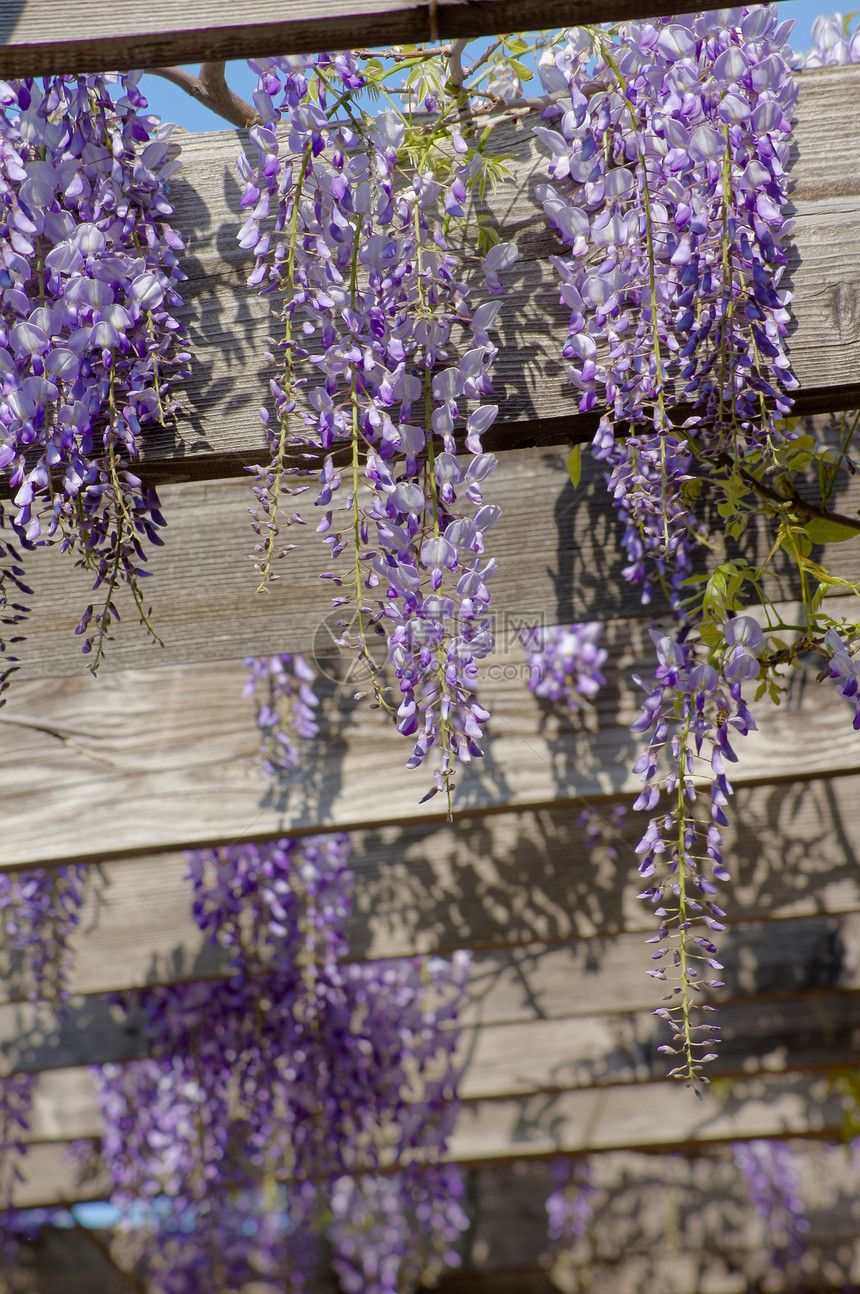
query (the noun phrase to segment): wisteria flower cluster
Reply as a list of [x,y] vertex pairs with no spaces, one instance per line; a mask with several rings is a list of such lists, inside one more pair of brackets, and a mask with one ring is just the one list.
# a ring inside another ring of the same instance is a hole
[[[715,899],[716,883],[730,880],[722,852],[722,829],[728,822],[725,811],[731,791],[725,763],[738,761],[732,742],[757,727],[741,691],[744,680],[757,676],[764,635],[756,621],[747,615],[729,619],[725,631],[729,651],[717,666],[698,661],[690,640],[651,630],[658,659],[654,686],[647,690],[640,717],[631,726],[635,734],[648,734],[648,745],[633,767],[646,785],[633,807],[654,813],[637,848],[640,874],[649,882],[641,897],[652,903],[660,928],[648,942],[657,945],[651,957],[660,964],[671,954],[671,971],[661,964],[648,973],[662,981],[675,980],[662,1007],[656,1013],[670,1025],[674,1039],[659,1050],[683,1058],[672,1074],[683,1077],[693,1086],[703,1079],[702,1066],[713,1057],[717,1026],[694,1022],[692,1005],[705,988],[721,987],[721,981],[707,977],[710,971],[722,970],[711,934],[722,932],[724,912]],[[710,780],[710,822],[705,826],[695,816],[696,774]],[[669,805],[654,815],[664,795]]]
[[12,1202],[15,1187],[22,1179],[20,1161],[27,1150],[23,1135],[29,1129],[33,1097],[37,1076],[30,1074],[0,1076],[0,1257],[8,1257],[9,1261],[13,1260],[17,1247],[17,1238],[14,1228],[6,1225],[7,1218],[15,1217]]
[[804,69],[858,62],[860,58],[860,31],[855,27],[853,34],[848,30],[850,19],[843,19],[842,14],[838,12],[832,15],[819,15],[813,21],[811,30],[813,46],[803,57],[802,64]]
[[774,1262],[778,1269],[798,1266],[805,1250],[805,1233],[810,1229],[800,1189],[800,1182],[790,1146],[780,1140],[754,1140],[734,1143],[734,1161],[748,1183],[750,1202],[767,1226]]
[[[676,605],[701,530],[689,507],[684,489],[698,457],[707,460],[713,478],[727,454],[735,465],[768,453],[796,385],[784,348],[790,293],[777,287],[786,259],[781,245],[790,123],[797,90],[784,44],[792,23],[778,24],[774,5],[628,25],[615,37],[582,29],[543,55],[541,73],[545,88],[567,96],[543,112],[559,128],[536,127],[537,140],[550,155],[550,182],[540,192],[546,214],[571,253],[554,259],[564,303],[572,310],[565,354],[582,411],[605,404],[593,451],[610,466],[609,485],[624,524],[629,578],[642,582],[646,602],[655,573]],[[670,415],[687,406],[694,410],[679,428]],[[632,432],[619,441],[615,428],[626,423]]]
[[300,762],[301,743],[315,740],[320,731],[317,713],[320,701],[313,687],[316,677],[314,671],[301,654],[284,653],[271,657],[249,657],[244,661],[248,674],[242,695],[255,697],[257,701],[257,725],[262,735],[260,756],[263,771],[269,778],[276,778],[297,767]]
[[[484,159],[442,109],[425,130],[389,107],[373,117],[360,110],[353,96],[365,86],[365,77],[352,54],[300,60],[273,59],[251,62],[260,77],[254,99],[264,122],[250,133],[259,155],[256,167],[239,157],[248,217],[240,232],[240,244],[255,254],[250,282],[281,298],[282,336],[273,355],[281,369],[272,384],[274,410],[262,410],[273,457],[256,471],[258,566],[263,583],[274,576],[273,559],[295,545],[282,546],[281,494],[311,489],[295,477],[316,475],[310,505],[318,510],[316,528],[330,549],[329,566],[321,575],[335,586],[334,607],[352,605],[355,647],[374,677],[375,700],[393,711],[399,732],[415,740],[409,766],[419,766],[433,747],[438,748],[434,788],[451,795],[455,765],[480,755],[481,727],[489,716],[474,694],[478,662],[494,646],[488,609],[494,561],[485,557],[485,536],[499,518],[499,508],[483,497],[497,460],[482,448],[482,437],[497,416],[489,374],[496,347],[489,336],[500,305],[491,300],[473,308],[463,273],[469,250],[468,191],[487,174]],[[392,707],[378,684],[367,636],[383,632],[401,700]],[[496,243],[482,259],[489,292],[502,292],[501,273],[517,259],[512,243]],[[319,375],[299,413],[300,371]],[[458,457],[457,430],[465,435],[466,463]],[[290,515],[287,524],[308,524],[307,511]]]
[[[675,1072],[696,1086],[714,1027],[691,1024],[691,995],[712,984],[702,969],[719,969],[712,934],[722,928],[714,881],[728,881],[721,850],[729,788],[724,764],[735,759],[734,739],[755,727],[742,687],[751,680],[778,700],[776,664],[812,644],[828,656],[841,693],[852,700],[857,685],[849,652],[825,631],[833,624],[822,607],[823,594],[842,585],[808,559],[812,544],[829,536],[828,502],[851,437],[846,433],[839,456],[798,433],[789,418],[795,382],[785,348],[791,293],[783,288],[787,142],[797,93],[795,58],[785,43],[793,24],[779,22],[775,6],[749,7],[625,25],[615,31],[577,29],[543,52],[539,71],[549,99],[535,137],[549,159],[548,181],[537,193],[567,252],[553,259],[571,322],[564,352],[581,411],[604,407],[593,445],[624,528],[625,577],[641,585],[644,603],[659,589],[675,621],[652,632],[658,659],[634,733],[650,735],[635,768],[647,784],[636,806],[652,815],[637,852],[659,923],[654,960],[672,959],[651,974],[675,980],[662,1013],[674,1031],[665,1051],[683,1056]],[[766,633],[744,609],[752,594],[760,601],[763,569],[728,560],[705,578],[695,572],[692,557],[709,532],[694,504],[708,498],[730,537],[738,538],[753,515],[763,513],[775,529],[769,562],[777,551],[791,554],[802,591],[807,630],[771,648],[768,633],[784,629],[778,613],[765,606]],[[799,475],[817,465],[822,503],[808,508],[794,483]],[[693,809],[699,777],[710,782],[710,823],[699,823]],[[804,528],[815,517],[820,531]]]
[[[0,84],[0,246],[0,368],[2,375],[0,466],[13,494],[12,530],[25,547],[57,541],[92,572],[101,601],[86,608],[78,628],[96,670],[113,622],[120,618],[115,599],[120,584],[129,586],[142,623],[151,628],[141,588],[148,544],[160,544],[163,521],[155,493],[134,473],[146,424],[165,417],[175,406],[167,385],[187,356],[181,350],[182,330],[173,312],[180,301],[176,285],[184,278],[176,259],[184,244],[171,225],[166,183],[178,163],[168,157],[170,129],[146,114],[147,103],[138,87],[140,72],[117,75],[57,76],[40,83],[32,79]],[[12,551],[12,586],[23,589]]]
[[48,869],[18,870],[0,873],[0,968],[3,978],[15,992],[25,995],[33,1001],[56,1003],[67,997],[67,982],[71,959],[70,939],[79,925],[80,913],[90,882],[90,869],[82,863]]
[[522,633],[522,639],[529,667],[528,686],[536,695],[556,705],[561,705],[575,713],[594,698],[606,681],[601,669],[608,657],[606,649],[598,646],[604,626],[599,622],[551,626],[538,626]]
[[[299,1290],[319,1257],[313,1238],[332,1205],[327,1196],[342,1175],[371,1171],[388,1158],[405,1169],[390,1179],[410,1228],[423,1227],[430,1262],[457,1219],[455,1184],[440,1174],[440,1198],[435,1206],[420,1175],[444,1150],[456,1110],[456,1018],[468,974],[468,957],[360,964],[346,964],[345,922],[354,878],[348,864],[348,837],[328,836],[209,851],[190,856],[195,921],[208,938],[228,950],[231,973],[229,979],[149,990],[142,998],[155,1056],[123,1068],[104,1066],[99,1075],[104,1157],[114,1181],[114,1201],[131,1220],[138,1200],[150,1201],[153,1277],[168,1294],[247,1280],[261,1261],[262,1229],[235,1225],[230,1247],[214,1239],[236,1193],[281,1217],[279,1227],[270,1226],[265,1271]],[[162,1227],[159,1198],[168,1199],[171,1226]],[[341,1223],[345,1255],[349,1251],[347,1223]],[[274,1203],[265,1199],[268,1182],[275,1191]]]
[[409,1166],[392,1175],[371,1174],[336,1179],[331,1196],[332,1219],[327,1233],[332,1247],[332,1266],[344,1294],[397,1294],[434,1285],[444,1269],[459,1266],[460,1258],[455,1245],[469,1224],[465,1209],[465,1173],[457,1164],[432,1164],[428,1166]]
[[548,1234],[559,1250],[572,1247],[577,1239],[586,1233],[594,1213],[594,1188],[591,1176],[591,1166],[588,1159],[578,1160],[559,1158],[554,1161],[552,1171],[555,1188],[546,1201],[548,1221]]

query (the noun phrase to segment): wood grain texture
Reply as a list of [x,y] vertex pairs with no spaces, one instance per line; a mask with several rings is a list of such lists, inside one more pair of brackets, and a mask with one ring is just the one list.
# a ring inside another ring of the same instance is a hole
[[[253,763],[257,742],[251,701],[241,696],[244,669],[236,663],[200,668],[188,666],[116,673],[99,680],[58,678],[24,681],[0,716],[0,761],[4,823],[0,865],[15,866],[171,849],[243,838],[424,819],[439,821],[445,810],[436,799],[419,805],[431,775],[405,769],[408,743],[366,702],[344,702],[328,711],[326,726],[288,788],[268,789]],[[561,802],[582,806],[596,798],[639,792],[639,778],[629,771],[637,748],[628,726],[639,711],[628,670],[651,657],[644,626],[619,621],[606,632],[613,663],[594,710],[574,721],[543,711],[524,685],[524,672],[513,657],[489,658],[480,694],[494,717],[483,760],[476,760],[459,781],[454,809],[461,815]],[[816,684],[817,662],[806,670],[792,673],[783,705],[759,709],[759,730],[745,739],[736,782],[787,780],[797,776],[797,750],[803,749],[803,773],[810,776],[855,770],[859,740],[850,725],[848,708],[831,686]]]
[[[671,1037],[652,1011],[661,1004],[662,989],[647,977],[648,952],[641,937],[616,940],[593,952],[590,964],[581,950],[562,949],[536,953],[525,949],[520,957],[479,956],[463,1021],[457,1059],[464,1070],[459,1092],[467,1098],[660,1079],[673,1065],[657,1049]],[[722,940],[721,959],[728,965],[727,988],[711,998],[720,1002],[719,1022],[724,1036],[717,1059],[709,1068],[712,1077],[851,1067],[860,1035],[860,923],[856,918],[828,928],[821,921],[777,923],[763,929],[746,927]],[[131,1061],[152,1054],[152,1042],[135,1001],[126,1017],[107,997],[74,999],[58,1022],[47,1011],[24,1004],[0,1006],[0,1072],[70,1071],[75,1066]],[[846,956],[838,941],[840,934],[854,940]],[[512,984],[512,971],[520,973],[520,984]]]
[[[72,0],[4,0],[0,5],[0,75],[6,77],[33,76],[56,72],[108,70],[303,52],[427,41],[439,37],[470,37],[670,13],[666,0],[522,0],[439,0],[434,33],[427,0],[278,0],[236,0],[228,7],[214,0],[155,0],[142,11],[110,0],[90,0],[84,11]],[[706,0],[704,9],[718,7]]]
[[[719,1097],[707,1092],[700,1100],[689,1090],[669,1082],[533,1092],[525,1095],[467,1100],[462,1104],[450,1146],[450,1160],[470,1165],[558,1154],[580,1154],[622,1149],[655,1150],[695,1149],[736,1140],[797,1137],[831,1140],[837,1137],[843,1119],[843,1101],[824,1076],[796,1075],[743,1078],[722,1087]],[[53,1141],[58,1148],[99,1136],[92,1095],[92,1076],[88,1071],[68,1070],[45,1075],[37,1094],[30,1137],[35,1149]],[[32,1199],[36,1189],[30,1188],[15,1200]],[[41,1189],[49,1189],[42,1176]]]
[[[547,1020],[534,1019],[463,1028],[456,1056],[462,1071],[459,1087],[467,1125],[473,1102],[519,1098],[656,1082],[665,1079],[675,1062],[659,1054],[658,1047],[671,1039],[668,1030],[649,1012],[625,1011],[608,1016],[596,1015]],[[719,1018],[723,1034],[716,1060],[708,1066],[712,1080],[746,1078],[755,1074],[799,1076],[850,1068],[860,1039],[860,993],[824,995],[778,1003],[735,1003],[721,1008]],[[38,1075],[27,1137],[34,1141],[97,1136],[101,1125],[95,1104],[93,1072],[79,1065],[46,1070]],[[669,1082],[668,1091],[683,1094],[687,1090]]]
[[[635,898],[641,887],[633,850],[643,828],[629,810],[619,837],[609,834],[615,857],[602,845],[591,846],[570,805],[462,819],[455,825],[424,823],[354,833],[355,904],[346,931],[352,958],[375,959],[476,948],[473,982],[475,1020],[517,1019],[526,1002],[544,1017],[577,1013],[580,993],[588,1010],[613,1010],[618,975],[625,975],[624,1003],[637,1010],[652,1000],[643,996],[650,981],[639,975],[643,962],[642,933],[651,929],[649,910]],[[857,987],[859,895],[860,777],[738,788],[726,843],[733,879],[725,894],[730,932],[721,939],[730,995]],[[69,992],[85,997],[157,983],[209,977],[225,972],[224,956],[205,940],[190,917],[191,892],[184,880],[188,863],[180,852],[108,861],[91,871],[90,889],[73,942]],[[27,985],[12,970],[0,985],[0,1002],[20,1002]],[[4,1041],[15,1032],[11,1024],[0,1029]],[[785,971],[794,950],[797,965]]]
[[[163,548],[153,550],[145,593],[152,606],[152,620],[166,647],[160,649],[139,626],[131,598],[122,590],[117,598],[123,620],[107,650],[102,673],[128,668],[148,668],[295,651],[318,657],[321,670],[342,676],[344,653],[335,647],[336,625],[350,611],[331,612],[331,583],[318,575],[331,561],[314,529],[317,519],[311,507],[304,510],[310,524],[296,529],[299,548],[278,564],[279,577],[268,593],[256,593],[257,580],[249,558],[253,540],[248,513],[250,487],[246,480],[171,484],[162,489],[167,541]],[[487,537],[487,551],[499,564],[491,588],[495,636],[502,652],[517,650],[520,626],[641,617],[664,606],[658,591],[650,607],[642,608],[641,589],[625,580],[622,536],[601,471],[589,459],[576,489],[568,476],[564,452],[529,448],[503,454],[486,494],[502,508],[502,518]],[[92,575],[70,564],[69,556],[52,547],[28,555],[25,564],[33,608],[14,651],[21,663],[14,685],[23,677],[84,674],[88,663],[74,630],[91,598]],[[722,520],[703,509],[703,519],[716,537],[713,550],[700,552],[696,570],[711,569],[728,556],[742,556],[754,564],[766,561],[776,534],[766,527],[751,528],[740,544],[721,543]],[[858,573],[857,543],[830,544],[815,553],[837,575],[854,580]],[[763,589],[774,600],[800,595],[790,558],[779,554]],[[860,511],[860,481],[849,477],[832,505],[847,515]]]

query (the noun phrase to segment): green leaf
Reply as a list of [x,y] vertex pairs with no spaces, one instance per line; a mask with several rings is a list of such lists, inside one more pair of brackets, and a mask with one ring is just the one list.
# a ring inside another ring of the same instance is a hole
[[529,68],[518,59],[513,58],[509,60],[510,65],[516,73],[522,82],[530,82],[533,78],[533,73]]
[[567,460],[567,467],[569,475],[574,487],[578,487],[581,479],[582,463],[582,448],[581,444],[577,444],[570,450]]
[[858,537],[858,531],[836,522],[826,520],[822,518],[812,518],[806,523],[805,530],[810,540],[816,544],[844,542],[849,539]]

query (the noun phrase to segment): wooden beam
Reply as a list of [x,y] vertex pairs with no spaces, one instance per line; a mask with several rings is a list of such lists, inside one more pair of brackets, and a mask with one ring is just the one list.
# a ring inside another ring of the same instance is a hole
[[[289,797],[266,787],[252,761],[258,744],[251,702],[242,696],[243,666],[225,663],[202,670],[195,667],[123,672],[100,679],[43,679],[22,682],[0,717],[0,769],[3,779],[4,832],[0,848],[1,866],[35,866],[39,863],[98,859],[248,838],[427,819],[439,822],[445,811],[438,798],[419,806],[430,776],[404,767],[409,745],[366,701],[336,709],[296,778]],[[594,711],[575,722],[542,712],[510,658],[490,658],[480,694],[495,717],[484,755],[460,779],[454,809],[463,816],[563,802],[580,807],[596,799],[639,792],[639,778],[629,771],[638,746],[628,727],[639,710],[628,671],[639,658],[647,670],[650,651],[643,650],[644,627],[631,624],[607,633],[615,664]],[[858,748],[847,705],[829,684],[816,685],[817,662],[791,675],[783,705],[759,707],[759,730],[746,738],[734,782],[793,780],[801,748],[807,777],[855,771]]]
[[[431,7],[427,0],[255,0],[235,0],[228,10],[215,0],[152,0],[147,9],[138,11],[106,0],[91,0],[84,13],[72,0],[1,0],[0,9],[0,77],[15,77],[232,59],[288,53],[420,42],[603,22],[669,13],[668,0],[493,0],[493,4],[443,0]],[[707,0],[704,9],[718,7]]]
[[[459,1055],[465,1071],[460,1093],[465,1097],[501,1095],[519,1091],[660,1078],[672,1067],[656,1049],[668,1036],[653,1014],[665,989],[647,976],[648,956],[641,934],[601,941],[599,947],[568,946],[477,954],[467,1002],[460,1014],[462,1033]],[[809,918],[734,927],[719,942],[726,987],[709,998],[719,1003],[723,1042],[711,1076],[849,1066],[860,1030],[860,914],[841,919]],[[126,1016],[107,995],[75,998],[56,1021],[43,1007],[24,1003],[0,1005],[0,1072],[70,1071],[73,1067],[134,1060],[151,1054],[151,1041],[136,1001]]]
[[[331,612],[332,584],[318,575],[331,564],[329,552],[314,531],[317,518],[306,508],[311,525],[296,528],[299,548],[278,564],[279,578],[267,594],[259,594],[249,558],[253,539],[248,512],[250,486],[246,480],[167,485],[163,490],[163,510],[168,523],[165,547],[153,550],[145,592],[152,605],[152,620],[166,647],[158,648],[139,626],[131,598],[121,591],[118,602],[124,619],[107,649],[103,672],[264,655],[290,650],[318,656],[322,670],[342,676],[343,653],[334,645],[337,622],[349,611]],[[567,471],[565,452],[533,449],[504,453],[486,495],[502,508],[502,518],[488,536],[487,551],[497,559],[499,570],[492,583],[492,608],[498,648],[521,662],[517,631],[524,625],[640,617],[665,606],[658,594],[648,609],[641,605],[641,589],[625,580],[621,533],[601,469],[587,457],[579,487],[574,488]],[[21,662],[14,686],[23,678],[83,674],[88,663],[74,630],[92,597],[92,574],[71,565],[68,555],[51,546],[27,556],[25,567],[33,594],[23,640],[12,649]],[[775,537],[763,526],[750,529],[742,543],[700,552],[696,570],[713,567],[728,556],[743,556],[753,564],[765,562]],[[765,594],[775,601],[800,594],[792,559],[781,554],[774,560],[775,575],[764,582]],[[831,544],[816,553],[838,577],[857,578],[856,542]],[[860,479],[848,478],[834,501],[834,508],[852,516],[860,509]],[[719,535],[720,519],[710,518],[710,529]]]
[[[518,1019],[526,1007],[545,1019],[614,1007],[642,1009],[655,1004],[653,983],[644,976],[642,934],[651,929],[650,913],[635,897],[641,887],[632,849],[642,830],[631,813],[614,843],[618,857],[607,856],[605,846],[590,847],[570,808],[561,807],[461,820],[454,826],[426,824],[356,833],[352,845],[357,888],[347,934],[352,958],[382,958],[476,948],[468,1022]],[[728,931],[720,940],[728,997],[860,988],[860,891],[856,842],[860,832],[860,777],[739,788],[725,842],[734,880],[726,889]],[[11,973],[0,987],[0,1039],[8,1062],[16,1035],[19,1050],[36,1048],[40,1059],[29,1067],[81,1062],[72,1050],[82,1030],[110,1040],[101,1059],[133,1054],[134,1046],[99,995],[160,983],[216,976],[227,971],[223,954],[204,939],[191,917],[184,855],[168,854],[110,862],[95,870],[78,931],[73,937],[69,989],[76,999],[65,1026],[47,1029],[40,1012],[20,1002],[26,987]]]
[[[702,1099],[674,1082],[599,1087],[470,1100],[463,1103],[449,1153],[452,1161],[473,1165],[560,1154],[580,1154],[622,1149],[691,1151],[736,1140],[796,1137],[823,1140],[836,1140],[842,1124],[843,1102],[825,1076],[796,1075],[744,1078],[722,1087],[719,1096],[707,1091]],[[64,1075],[61,1113],[57,1101],[42,1097],[33,1124],[34,1149],[52,1141],[62,1155],[70,1141],[98,1137],[90,1075],[73,1070]],[[57,1188],[43,1176],[44,1165],[51,1162],[51,1153],[43,1148],[30,1163],[39,1167],[14,1199],[21,1206],[44,1192],[41,1203],[57,1202]],[[103,1178],[98,1179],[101,1191],[89,1188],[78,1198],[95,1198],[104,1191]],[[56,1073],[42,1080],[50,1087],[62,1082]],[[22,1160],[22,1170],[27,1173],[29,1153]]]

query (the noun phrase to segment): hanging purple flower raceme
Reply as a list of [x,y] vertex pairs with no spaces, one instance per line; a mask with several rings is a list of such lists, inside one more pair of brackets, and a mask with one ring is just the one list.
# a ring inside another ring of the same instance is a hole
[[275,778],[298,766],[300,762],[300,743],[314,740],[320,732],[317,716],[319,698],[313,689],[316,674],[300,654],[283,653],[273,657],[248,657],[244,662],[248,675],[242,695],[255,697],[258,703],[257,723],[262,735],[260,754],[263,771],[268,777]]
[[825,645],[829,653],[828,665],[830,677],[837,680],[836,691],[854,707],[853,727],[860,731],[860,659],[851,653],[850,645],[835,628],[828,631],[825,637]]
[[805,1251],[805,1236],[810,1226],[801,1194],[799,1179],[791,1149],[786,1143],[778,1140],[756,1140],[747,1142],[736,1142],[733,1147],[735,1164],[747,1180],[751,1204],[767,1226],[773,1258],[777,1268],[797,1267]]
[[538,696],[575,713],[592,700],[606,681],[601,669],[608,657],[608,651],[598,645],[604,625],[598,622],[551,626],[538,626],[521,634],[529,668],[528,687]]
[[47,869],[19,870],[0,873],[0,964],[4,978],[16,994],[26,995],[32,1001],[57,1003],[68,996],[66,984],[71,961],[70,941],[79,924],[80,913],[90,881],[90,869],[85,865],[79,864]]
[[178,163],[168,159],[170,129],[145,113],[147,102],[138,88],[139,72],[15,81],[0,86],[0,243],[3,247],[0,274],[0,465],[13,493],[12,529],[25,547],[55,541],[77,554],[78,563],[91,571],[102,601],[86,609],[78,629],[97,669],[112,623],[119,618],[115,600],[120,584],[129,586],[142,623],[152,632],[141,588],[148,544],[160,544],[163,523],[154,489],[144,486],[132,468],[140,455],[145,424],[164,417],[175,407],[167,383],[188,356],[181,353],[182,330],[172,311],[181,303],[176,286],[184,277],[176,261],[183,242],[170,226],[166,182]]
[[[797,91],[784,41],[792,24],[778,24],[775,6],[756,6],[717,14],[626,24],[618,36],[581,30],[543,56],[541,72],[546,90],[570,93],[543,113],[558,129],[537,128],[537,139],[551,156],[550,180],[539,193],[547,215],[571,253],[554,261],[571,318],[565,354],[581,410],[607,405],[593,444],[596,456],[611,467],[608,483],[625,528],[628,578],[643,583],[643,600],[649,601],[655,573],[676,607],[702,530],[690,510],[685,489],[701,457],[717,469],[768,453],[781,436],[777,421],[791,409],[790,391],[796,386],[784,348],[790,293],[778,287],[785,264],[782,237],[790,122]],[[680,406],[692,406],[693,414],[676,430],[669,414]],[[619,422],[630,428],[623,441],[615,436]]]
[[[672,1043],[660,1046],[662,1053],[683,1057],[672,1075],[683,1077],[692,1087],[705,1080],[701,1067],[714,1056],[716,1026],[695,1022],[696,998],[707,988],[721,987],[721,982],[708,977],[711,971],[722,970],[711,935],[722,931],[724,913],[714,899],[715,883],[729,880],[722,853],[722,829],[728,822],[724,811],[731,791],[725,763],[737,761],[733,740],[757,727],[742,694],[742,683],[759,674],[758,655],[765,645],[761,628],[750,616],[740,616],[726,622],[725,636],[728,646],[719,667],[697,661],[694,647],[683,634],[676,639],[653,628],[651,632],[658,658],[654,686],[647,686],[635,675],[634,680],[647,691],[640,716],[630,728],[636,734],[648,734],[648,745],[633,767],[646,785],[633,807],[653,814],[637,847],[640,874],[649,882],[641,897],[652,903],[660,928],[647,942],[658,945],[651,957],[659,964],[671,954],[669,969],[661,963],[648,974],[672,985],[658,1014],[672,1030]],[[710,821],[704,825],[694,816],[697,774],[710,782]],[[699,1010],[713,1010],[706,1003]]]
[[26,1143],[23,1135],[29,1129],[33,1097],[37,1076],[33,1074],[0,1076],[0,1256],[11,1262],[15,1255],[19,1238],[14,1222],[16,1214],[12,1202],[16,1186],[24,1179],[19,1165],[26,1152]]
[[[376,702],[391,710],[400,733],[415,739],[409,766],[419,766],[434,746],[438,752],[434,788],[452,794],[454,766],[480,755],[481,726],[489,716],[474,695],[478,661],[492,649],[488,583],[496,564],[484,558],[485,538],[500,512],[482,493],[497,463],[480,441],[497,416],[488,370],[497,351],[489,335],[500,304],[491,300],[473,310],[462,274],[469,252],[467,197],[481,170],[481,158],[457,129],[440,126],[416,166],[403,117],[390,109],[370,118],[349,102],[364,81],[353,57],[321,55],[314,62],[277,59],[252,62],[260,77],[255,100],[265,123],[251,133],[260,155],[256,169],[240,158],[249,216],[240,233],[240,245],[254,250],[256,265],[250,281],[283,294],[283,337],[277,344],[282,372],[272,385],[276,409],[262,411],[272,450],[271,462],[257,471],[258,568],[265,583],[280,545],[279,499],[288,480],[313,471],[294,464],[315,462],[317,529],[330,549],[330,568],[322,573],[335,586],[334,606],[352,606],[343,631],[372,673]],[[400,693],[399,705],[387,702],[368,645],[369,635],[384,633]],[[488,291],[502,292],[501,274],[517,259],[513,244],[496,244],[482,261]],[[299,364],[322,380],[308,395],[309,413],[298,414]],[[465,433],[466,463],[457,456],[457,432]],[[307,509],[287,521],[308,523]],[[318,104],[309,97],[310,79],[318,90]],[[454,150],[445,161],[445,140]],[[310,489],[293,483],[294,494]]]
[[802,66],[804,70],[827,66],[860,62],[860,30],[849,33],[847,21],[838,12],[830,16],[821,14],[813,20],[811,31],[813,46],[802,58]]
[[[385,1155],[404,1165],[443,1154],[456,1112],[456,1018],[468,974],[468,957],[348,965],[345,929],[354,877],[348,865],[349,841],[342,835],[200,852],[189,857],[195,920],[211,941],[228,950],[230,978],[148,991],[142,998],[156,1057],[124,1068],[104,1068],[99,1079],[106,1162],[114,1179],[114,1201],[131,1217],[134,1200],[167,1197],[173,1219],[192,1219],[196,1243],[177,1251],[176,1226],[166,1238],[153,1212],[155,1277],[167,1294],[207,1284],[215,1287],[226,1278],[213,1263],[226,1261],[222,1247],[209,1245],[209,1216],[223,1213],[236,1192],[258,1200],[265,1181],[277,1186],[284,1216],[267,1263],[282,1281],[288,1273],[292,1289],[301,1290],[319,1256],[313,1243],[331,1181],[346,1173],[375,1169]],[[240,1227],[235,1235],[230,1279],[239,1284],[253,1270],[255,1239],[249,1228],[243,1250]]]
[[588,1159],[575,1160],[559,1158],[553,1161],[552,1171],[555,1188],[546,1201],[549,1236],[559,1250],[572,1248],[578,1238],[586,1233],[591,1222],[594,1210],[593,1203],[594,1188],[591,1177],[591,1166]]
[[[570,254],[554,259],[564,303],[572,310],[565,354],[581,411],[606,406],[592,448],[610,468],[607,482],[624,529],[627,579],[641,583],[645,603],[657,579],[678,621],[674,632],[653,631],[658,661],[635,733],[650,733],[649,745],[635,766],[647,785],[636,805],[653,813],[639,848],[642,875],[659,877],[645,892],[660,922],[655,959],[662,962],[671,935],[674,984],[662,1012],[674,1034],[663,1050],[684,1056],[675,1072],[697,1085],[712,1028],[692,1023],[692,995],[703,987],[700,962],[719,970],[709,933],[694,934],[694,921],[721,928],[713,878],[724,881],[720,832],[729,788],[722,761],[735,758],[728,735],[754,727],[741,692],[742,681],[758,675],[763,633],[749,616],[726,621],[724,643],[710,664],[697,649],[700,604],[689,583],[693,552],[704,534],[690,507],[702,477],[723,492],[719,510],[728,522],[735,514],[734,489],[744,466],[773,467],[795,385],[785,350],[790,294],[781,287],[788,136],[797,91],[785,42],[792,24],[779,24],[774,6],[625,24],[618,33],[575,31],[541,58],[544,89],[561,97],[543,112],[552,125],[535,131],[551,160],[549,179],[538,195]],[[705,835],[690,809],[703,744],[710,753],[711,821]]]
[[417,1288],[433,1285],[444,1269],[459,1266],[460,1258],[455,1246],[469,1224],[465,1209],[465,1173],[458,1165],[434,1164],[427,1166],[411,1166],[393,1174],[338,1178],[332,1186],[331,1205],[333,1217],[328,1233],[332,1249],[332,1266],[344,1294],[409,1294]]

